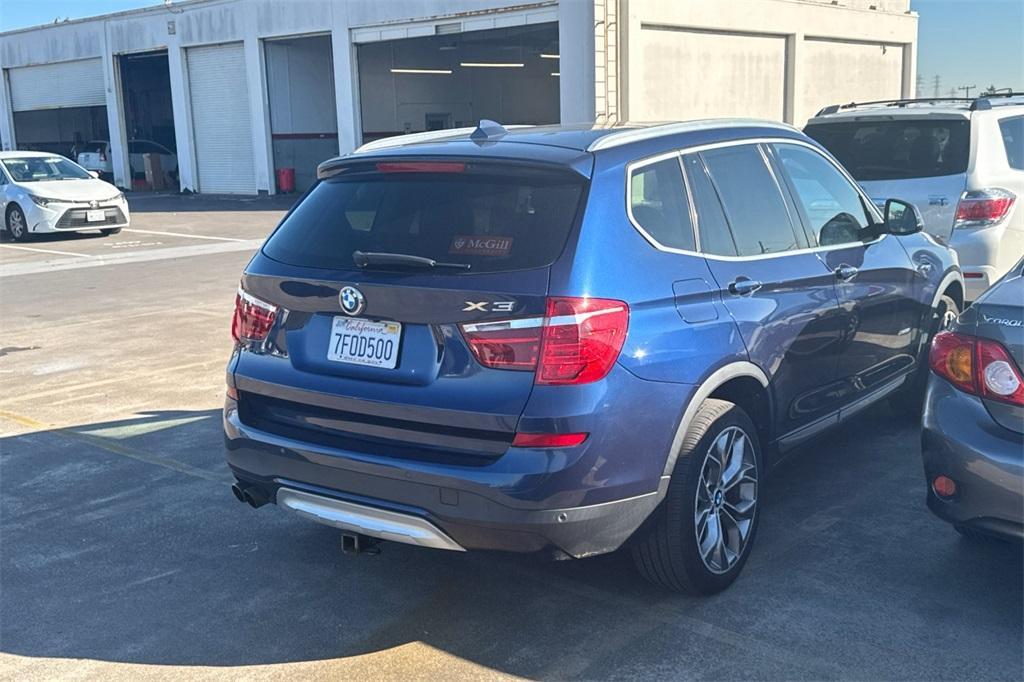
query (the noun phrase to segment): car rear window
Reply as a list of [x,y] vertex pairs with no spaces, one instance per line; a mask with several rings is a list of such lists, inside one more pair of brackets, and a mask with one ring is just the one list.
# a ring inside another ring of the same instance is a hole
[[353,251],[395,253],[429,258],[444,263],[469,264],[468,273],[507,271],[551,265],[564,248],[585,190],[585,179],[572,172],[502,167],[486,164],[437,164],[444,172],[409,172],[416,164],[384,163],[396,173],[356,168],[318,183],[269,239],[262,250],[269,258],[293,265],[332,269],[354,269]]
[[101,153],[105,151],[107,143],[102,141],[93,141],[84,144],[81,149],[81,153]]
[[969,154],[970,123],[967,119],[911,120],[901,119],[895,120],[866,120],[862,121],[818,123],[807,126],[805,132],[829,150],[858,181],[888,180],[953,175],[966,172]]

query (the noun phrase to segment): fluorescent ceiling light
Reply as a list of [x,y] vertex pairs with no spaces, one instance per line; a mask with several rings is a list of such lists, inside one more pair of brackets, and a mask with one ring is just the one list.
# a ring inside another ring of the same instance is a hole
[[399,74],[424,74],[447,75],[451,75],[453,71],[445,69],[429,69],[407,68],[392,68],[389,72]]
[[551,72],[550,76],[558,77],[560,76],[560,72]]
[[559,59],[561,55],[557,54],[554,54],[542,53],[539,55],[541,58],[548,59]]
[[464,67],[483,68],[523,68],[525,63],[503,63],[497,62],[493,63],[479,62],[461,62],[460,66]]

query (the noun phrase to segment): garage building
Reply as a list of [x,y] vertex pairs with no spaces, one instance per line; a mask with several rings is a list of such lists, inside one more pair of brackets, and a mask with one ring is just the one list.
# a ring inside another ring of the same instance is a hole
[[917,18],[905,0],[554,0],[516,4],[514,0],[422,0],[414,3],[365,0],[181,0],[162,6],[0,33],[0,145],[4,149],[42,149],[70,156],[97,149],[104,169],[120,187],[145,187],[154,180],[143,166],[143,153],[158,157],[159,185],[203,193],[271,194],[279,190],[278,170],[291,168],[299,191],[311,184],[317,162],[383,136],[473,125],[483,117],[509,124],[652,121],[750,115],[801,124],[828,103],[914,96]]

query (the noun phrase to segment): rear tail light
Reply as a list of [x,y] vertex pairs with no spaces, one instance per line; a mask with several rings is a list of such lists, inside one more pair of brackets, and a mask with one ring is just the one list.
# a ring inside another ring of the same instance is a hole
[[278,311],[277,306],[258,299],[239,288],[236,296],[235,309],[231,327],[232,336],[237,343],[250,342],[261,342],[267,338],[276,318]]
[[566,385],[590,383],[606,376],[620,353],[628,329],[629,309],[625,302],[609,299],[553,297],[547,299],[546,316],[461,325],[462,332],[477,361],[486,367],[497,369],[535,371],[535,384]]
[[929,361],[932,370],[952,383],[961,390],[991,400],[1024,406],[1024,378],[1012,357],[1002,345],[992,340],[962,335],[954,332],[941,332],[935,336],[930,352]]
[[957,208],[954,227],[983,227],[993,225],[999,222],[1008,214],[1014,203],[1016,196],[1010,192],[1002,189],[983,189],[963,192]]

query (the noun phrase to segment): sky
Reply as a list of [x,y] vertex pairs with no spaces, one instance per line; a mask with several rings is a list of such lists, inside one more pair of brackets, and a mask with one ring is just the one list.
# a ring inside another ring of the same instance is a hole
[[[926,84],[923,95],[933,95],[934,75],[941,76],[941,95],[947,95],[950,88],[974,85],[980,90],[992,85],[1024,91],[1024,0],[911,0],[911,8],[919,14],[919,42],[918,71]],[[0,0],[0,31],[52,22],[56,18],[78,18],[160,4],[160,0]]]
[[1024,0],[911,0],[911,9],[919,13],[918,40],[918,73],[927,85],[919,95],[934,96],[933,81],[935,74],[941,77],[941,96],[947,96],[950,88],[975,85],[981,90],[991,85],[998,87],[1011,87],[1016,91],[1024,91]]

